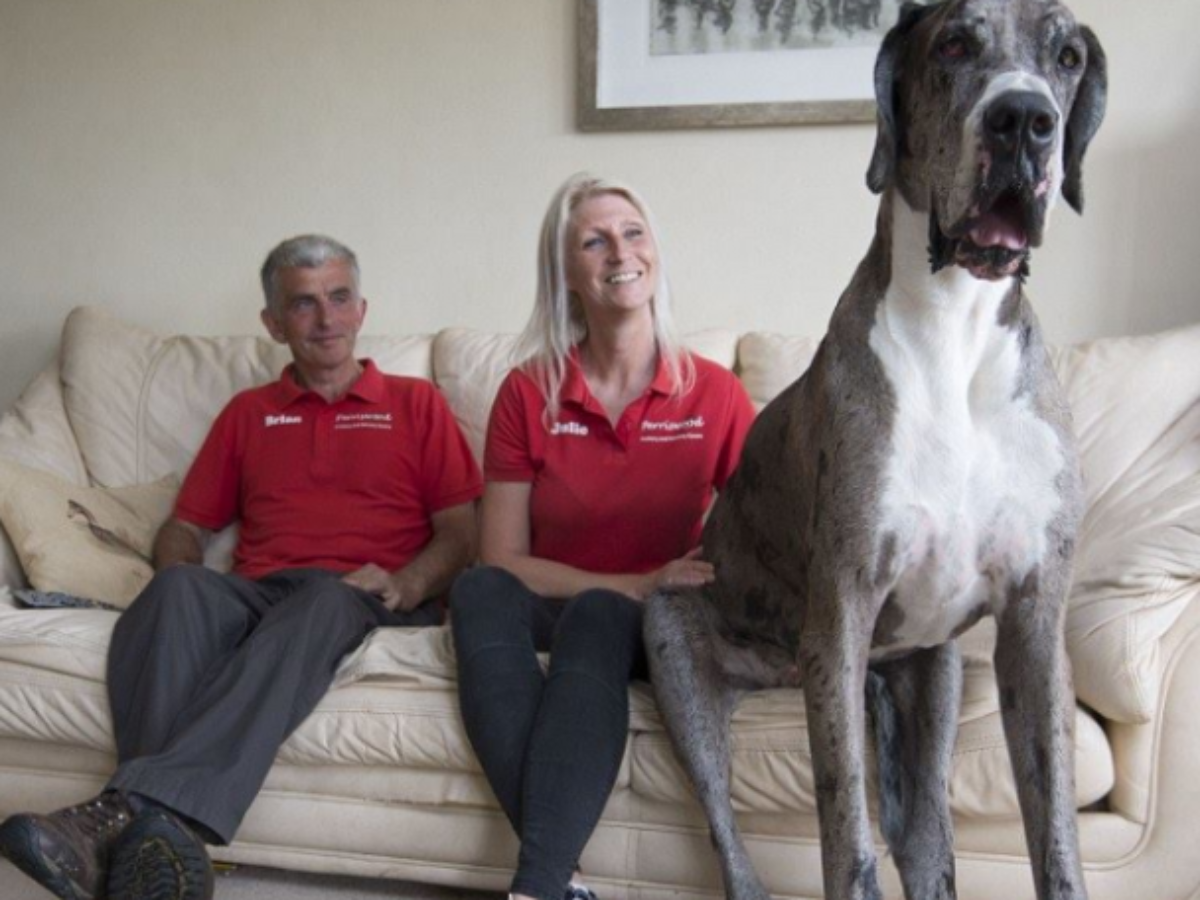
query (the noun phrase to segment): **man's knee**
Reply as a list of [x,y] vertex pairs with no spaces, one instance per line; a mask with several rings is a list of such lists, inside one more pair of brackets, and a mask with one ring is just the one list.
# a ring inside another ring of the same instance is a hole
[[168,567],[157,572],[133,602],[122,618],[135,618],[148,615],[173,614],[187,614],[196,606],[209,602],[209,598],[223,587],[221,583],[225,576],[199,565],[181,564]]
[[113,638],[116,643],[151,636],[157,639],[167,639],[176,634],[197,638],[209,632],[223,634],[243,626],[250,614],[241,603],[229,602],[231,588],[225,575],[198,565],[177,565],[158,571],[117,622]]
[[201,565],[189,564],[177,564],[157,571],[136,600],[140,600],[145,597],[172,596],[184,593],[192,594],[199,588],[219,581],[225,577],[217,572]]
[[283,601],[279,609],[294,618],[302,618],[327,626],[339,621],[354,625],[365,618],[373,619],[377,617],[377,612],[359,590],[350,585],[337,576],[314,578],[301,586],[294,594]]

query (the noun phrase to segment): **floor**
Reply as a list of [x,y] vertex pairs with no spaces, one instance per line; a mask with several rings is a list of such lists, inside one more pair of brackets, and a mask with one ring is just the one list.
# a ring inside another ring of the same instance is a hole
[[[334,900],[467,900],[500,900],[503,895],[444,888],[405,882],[295,873],[255,867],[240,867],[232,871],[218,872],[214,900]],[[6,860],[0,860],[0,897],[4,900],[54,900],[53,895],[22,874]]]

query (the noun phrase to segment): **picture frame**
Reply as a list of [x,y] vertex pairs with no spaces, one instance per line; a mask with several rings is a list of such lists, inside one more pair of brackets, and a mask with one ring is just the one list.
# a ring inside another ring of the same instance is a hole
[[[652,18],[665,0],[578,0],[577,104],[579,129],[584,132],[723,127],[866,123],[876,119],[873,85],[874,60],[879,43],[874,34],[859,36],[863,46],[803,50],[783,49],[746,53],[698,53],[684,56],[654,55],[651,49]],[[873,6],[898,6],[899,0],[877,0]],[[697,6],[684,0],[675,0],[674,6]]]

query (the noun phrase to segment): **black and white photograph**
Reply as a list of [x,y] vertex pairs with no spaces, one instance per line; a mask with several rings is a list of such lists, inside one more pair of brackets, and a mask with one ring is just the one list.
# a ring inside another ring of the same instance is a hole
[[579,0],[579,123],[586,130],[608,130],[842,123],[874,121],[872,62],[886,32],[898,20],[900,0]]
[[662,55],[803,50],[843,47],[877,46],[888,29],[897,22],[900,0],[652,0],[651,55]]

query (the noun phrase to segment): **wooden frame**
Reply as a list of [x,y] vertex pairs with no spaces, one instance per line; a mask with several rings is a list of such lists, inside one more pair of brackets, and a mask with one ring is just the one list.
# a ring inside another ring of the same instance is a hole
[[[869,98],[846,100],[799,100],[783,102],[730,102],[677,105],[660,105],[601,107],[598,103],[601,71],[604,61],[600,45],[600,18],[603,5],[639,3],[648,7],[650,0],[578,0],[578,76],[577,80],[578,126],[583,131],[627,130],[778,125],[856,123],[875,121],[875,101]],[[783,58],[789,51],[781,51],[773,55]]]

